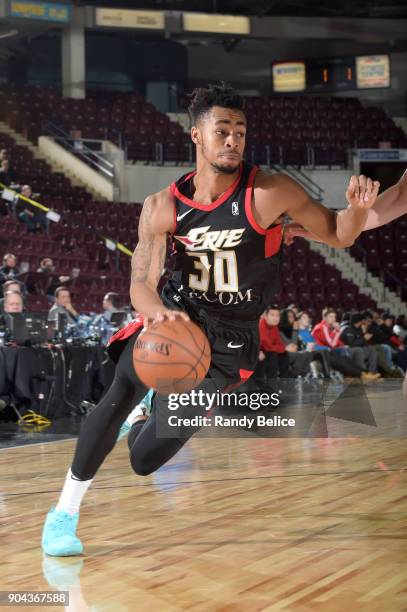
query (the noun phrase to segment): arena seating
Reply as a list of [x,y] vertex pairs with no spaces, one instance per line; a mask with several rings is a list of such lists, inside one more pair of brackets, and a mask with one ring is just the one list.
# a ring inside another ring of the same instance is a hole
[[[390,142],[393,147],[407,147],[407,137],[381,109],[376,107],[364,108],[357,98],[341,98],[310,96],[246,98],[246,110],[249,121],[247,155],[250,160],[260,164],[277,164],[331,166],[345,166],[347,162],[347,149],[354,147],[377,147],[379,142]],[[79,130],[84,138],[108,138],[119,143],[119,133],[126,147],[128,159],[148,162],[160,159],[165,162],[179,163],[192,160],[193,151],[188,134],[184,133],[180,125],[170,121],[168,117],[135,93],[88,91],[86,100],[65,99],[55,88],[29,86],[22,88],[3,86],[0,90],[0,118],[35,142],[42,131],[42,121],[50,120],[68,132]]]
[[[61,223],[51,223],[50,236],[27,234],[25,228],[12,217],[3,217],[0,233],[1,250],[15,252],[21,261],[28,261],[32,271],[36,270],[42,257],[53,257],[58,275],[68,273],[74,268],[81,268],[80,276],[72,286],[75,304],[82,311],[99,311],[102,297],[107,290],[119,292],[124,301],[128,302],[128,283],[130,267],[130,257],[106,250],[102,235],[124,243],[132,250],[137,240],[137,227],[141,205],[95,202],[84,189],[73,186],[63,174],[53,172],[45,161],[35,159],[27,148],[18,145],[9,137],[1,134],[0,147],[8,148],[14,171],[18,177],[24,177],[23,183],[31,183],[34,192],[40,193],[40,201],[62,214]],[[64,127],[83,129],[86,136],[102,135],[96,116],[105,127],[110,120],[118,127],[123,127],[118,118],[126,117],[127,108],[134,105],[133,134],[140,134],[140,121],[147,126],[147,116],[150,122],[150,136],[156,138],[158,133],[154,127],[156,120],[169,134],[174,124],[134,94],[99,93],[102,100],[110,99],[112,116],[108,117],[106,112],[101,113],[91,94],[86,101],[61,101],[55,90],[31,87],[23,92],[10,89],[0,93],[0,113],[16,130],[27,131],[34,140],[41,129],[38,121],[27,122],[29,117],[51,117],[49,104],[65,114]],[[278,301],[284,306],[294,302],[307,309],[318,318],[323,307],[330,305],[346,310],[376,308],[375,302],[360,293],[355,285],[343,279],[335,268],[326,264],[323,258],[309,249],[307,242],[297,239],[292,247],[286,249],[283,270],[284,285]],[[300,98],[281,98],[276,107],[274,99],[266,99],[268,107],[260,106],[266,102],[254,99],[248,111],[253,122],[248,141],[250,150],[267,121],[271,124],[271,112],[278,116],[278,121],[290,121],[291,113],[299,112]],[[352,121],[358,116],[356,109],[363,110],[357,102],[347,99],[347,103],[330,100],[330,106],[342,116],[338,106],[342,106],[343,115],[350,123],[346,137],[350,138]],[[284,130],[279,126],[266,133],[271,138],[283,136]],[[48,307],[42,296],[32,296],[38,309]],[[357,130],[359,147],[375,143],[365,140]],[[323,102],[318,98],[310,98],[316,106],[321,111]],[[383,126],[383,132],[376,131],[377,138],[390,136]],[[398,230],[394,235],[404,242],[405,234]],[[367,265],[377,265],[374,252]],[[371,231],[362,237],[363,244],[370,239]],[[312,104],[303,98],[300,109]],[[321,134],[329,132],[320,122]],[[139,139],[135,147],[142,147],[143,140]],[[116,269],[116,257],[119,257],[119,273]],[[388,120],[382,116],[383,125],[387,125]],[[400,270],[404,266],[398,255]],[[31,111],[27,94],[31,96]],[[88,114],[89,108],[94,108],[93,114]],[[378,232],[389,232],[386,227]],[[175,161],[176,153],[173,149],[172,154]],[[407,270],[402,278],[407,279]],[[347,112],[353,107],[352,115]],[[146,108],[151,110],[144,114]],[[307,122],[308,131],[311,124]]]
[[383,227],[365,232],[360,237],[350,251],[355,258],[365,263],[371,272],[381,277],[387,286],[394,290],[400,288],[397,278],[404,286],[400,291],[402,299],[407,300],[407,215],[404,216]]
[[[94,201],[85,189],[72,186],[70,182],[62,173],[54,172],[45,161],[35,159],[30,151],[25,147],[16,145],[13,139],[1,133],[0,138],[0,147],[8,150],[13,169],[19,182],[30,184],[42,203],[60,213],[62,217],[59,223],[50,223],[50,234],[28,234],[26,227],[10,215],[1,217],[0,234],[0,252],[14,252],[20,261],[29,262],[30,271],[36,271],[42,258],[47,257],[53,258],[57,275],[69,275],[73,267],[81,270],[80,276],[72,285],[74,303],[83,311],[100,311],[103,294],[107,291],[115,291],[121,295],[124,303],[128,303],[128,282],[130,266],[130,258],[126,255],[106,250],[103,238],[105,236],[124,243],[130,248],[134,248],[136,240],[140,205],[124,204]],[[42,296],[34,296],[29,301],[38,310],[43,310],[48,307]],[[119,256],[119,271],[116,270],[116,260]],[[123,218],[127,221],[124,227]],[[108,276],[109,282],[105,281]]]
[[322,256],[311,250],[307,241],[302,239],[296,239],[292,246],[285,248],[282,266],[282,288],[275,301],[283,306],[294,303],[299,305],[301,309],[307,310],[315,320],[319,320],[323,308],[329,306],[344,311],[364,310],[369,308],[377,309],[377,303],[366,295],[362,294],[354,283],[342,278],[340,273],[335,267],[328,264]]

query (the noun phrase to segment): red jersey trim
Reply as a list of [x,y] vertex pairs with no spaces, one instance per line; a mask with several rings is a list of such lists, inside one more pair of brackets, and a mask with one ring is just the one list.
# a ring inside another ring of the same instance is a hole
[[280,224],[267,230],[266,229],[265,248],[265,257],[270,257],[275,254],[280,250],[282,242],[283,234],[283,226],[284,225]]
[[144,321],[143,317],[138,316],[135,320],[131,322],[123,328],[121,329],[113,335],[107,345],[107,347],[110,347],[112,343],[119,340],[121,341],[125,340],[129,338],[140,329],[144,327]]
[[175,201],[173,203],[173,208],[174,224],[172,234],[174,234],[176,233],[177,225],[177,213]]
[[255,177],[258,171],[258,167],[253,167],[250,173],[246,189],[245,200],[245,212],[247,217],[250,224],[257,233],[264,235],[268,232],[258,224],[254,218],[252,210],[252,198],[254,182]]
[[[215,209],[229,199],[234,192],[237,188],[241,179],[242,175],[243,164],[241,163],[239,167],[239,172],[238,176],[231,186],[215,201],[208,205],[203,204],[194,201],[188,198],[181,193],[178,188],[175,182],[170,185],[170,189],[173,196],[180,200],[185,204],[193,208],[206,211],[211,211]],[[190,178],[196,174],[196,170],[186,176],[183,182],[185,182]]]
[[245,212],[248,220],[253,229],[258,233],[265,236],[265,257],[269,257],[278,252],[281,246],[282,238],[282,224],[280,224],[271,228],[267,229],[262,228],[255,220],[252,210],[252,197],[255,177],[258,171],[258,167],[253,167],[250,173],[246,190],[245,199]]

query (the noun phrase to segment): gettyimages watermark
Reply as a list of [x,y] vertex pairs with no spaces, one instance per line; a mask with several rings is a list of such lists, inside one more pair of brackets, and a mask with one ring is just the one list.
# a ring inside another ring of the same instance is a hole
[[[201,390],[180,394],[169,394],[168,399],[168,410],[177,411],[181,408],[197,408],[206,410],[206,415],[199,414],[188,416],[175,414],[168,416],[168,427],[186,427],[223,428],[242,427],[250,429],[256,427],[295,427],[295,419],[287,418],[280,415],[268,416],[262,414],[256,415],[244,414],[240,416],[233,416],[229,413],[223,413],[224,408],[249,408],[252,412],[264,408],[268,409],[278,407],[280,403],[279,393],[253,392],[249,393],[245,392],[239,393],[235,392],[223,393],[219,391],[213,392],[206,392]],[[216,415],[216,407],[220,413]]]
[[407,417],[406,400],[402,397],[400,381],[388,379],[377,385],[365,385],[358,381],[340,383],[330,380],[276,379],[260,384],[250,381],[236,388],[236,382],[208,379],[199,388],[186,393],[171,393],[165,396],[157,394],[153,401],[153,408],[157,437],[186,439],[194,435],[202,437],[251,437],[270,438],[295,437],[299,438],[320,437],[341,437],[349,435],[359,437],[407,437]]

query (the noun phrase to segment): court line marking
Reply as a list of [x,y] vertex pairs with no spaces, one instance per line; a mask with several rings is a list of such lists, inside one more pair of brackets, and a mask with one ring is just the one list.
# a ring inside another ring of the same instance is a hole
[[19,448],[28,447],[41,444],[49,444],[58,443],[75,440],[77,439],[77,436],[73,436],[70,438],[66,438],[59,440],[46,441],[30,442],[27,443],[10,446],[4,447],[0,447],[0,452],[5,451],[11,449]]
[[[250,480],[254,480],[294,478],[302,478],[310,476],[334,476],[368,474],[369,473],[376,474],[383,474],[382,470],[378,469],[376,470],[366,470],[354,472],[315,473],[301,474],[293,474],[279,475],[246,477],[222,479],[216,479],[192,481],[184,481],[165,483],[160,483],[159,487],[167,486],[178,487],[181,485],[189,485],[210,483],[223,482],[237,482]],[[157,483],[152,483],[123,485],[95,486],[91,490],[103,490],[114,489],[152,487],[158,487]],[[53,493],[60,492],[60,488],[56,490],[34,491],[30,492],[2,493],[2,497],[10,497],[15,496]],[[399,471],[406,468],[392,468],[387,471]]]

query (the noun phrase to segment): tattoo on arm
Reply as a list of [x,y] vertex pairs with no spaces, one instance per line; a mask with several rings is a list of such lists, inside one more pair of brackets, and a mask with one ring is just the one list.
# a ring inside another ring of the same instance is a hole
[[132,266],[131,283],[147,283],[153,285],[155,289],[160,279],[165,260],[166,254],[166,234],[159,235],[154,234],[152,224],[152,208],[151,201],[147,199],[144,205],[140,219],[139,226],[139,240],[132,257]]

